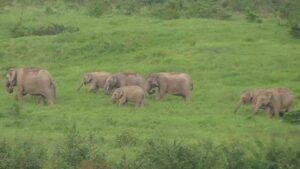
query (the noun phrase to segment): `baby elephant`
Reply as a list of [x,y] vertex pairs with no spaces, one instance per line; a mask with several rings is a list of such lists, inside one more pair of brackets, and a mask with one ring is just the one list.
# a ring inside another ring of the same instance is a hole
[[115,89],[112,95],[112,100],[118,103],[119,105],[119,106],[127,104],[128,101],[134,102],[138,107],[144,107],[145,97],[145,91],[139,86],[125,86],[123,87]]

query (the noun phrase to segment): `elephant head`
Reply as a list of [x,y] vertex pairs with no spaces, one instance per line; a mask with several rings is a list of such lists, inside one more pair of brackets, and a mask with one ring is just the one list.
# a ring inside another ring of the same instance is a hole
[[260,107],[261,108],[271,105],[269,104],[272,102],[273,94],[272,92],[263,92],[265,93],[260,93],[253,101],[253,105],[252,109],[253,113],[256,113]]
[[112,100],[115,101],[119,100],[124,94],[124,91],[120,89],[118,89],[114,91],[112,95]]
[[235,112],[236,114],[237,110],[238,112],[241,106],[242,105],[250,103],[252,103],[254,96],[253,91],[248,91],[241,95],[239,103],[235,109],[234,114]]
[[6,76],[7,78],[6,84],[6,88],[7,92],[12,93],[13,91],[14,86],[18,85],[17,84],[17,71],[13,69],[10,69],[7,74]]
[[92,82],[93,78],[92,74],[88,73],[84,75],[84,78],[82,82],[77,90],[80,90],[82,86]]
[[115,76],[111,76],[107,78],[105,82],[104,89],[109,93],[111,93],[114,89],[119,87],[119,81],[117,77]]
[[148,94],[152,94],[156,92],[155,91],[154,89],[157,87],[159,87],[159,76],[156,74],[152,74],[148,77],[147,84],[147,89],[146,89],[148,93]]

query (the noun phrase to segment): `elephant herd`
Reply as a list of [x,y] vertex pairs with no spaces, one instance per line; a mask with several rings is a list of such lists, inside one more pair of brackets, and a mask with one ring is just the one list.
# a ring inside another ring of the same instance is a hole
[[[193,83],[191,78],[187,73],[170,72],[151,73],[146,80],[140,75],[136,73],[123,72],[114,74],[107,72],[90,72],[85,74],[83,80],[78,89],[79,90],[84,85],[90,84],[89,91],[94,92],[101,88],[105,90],[106,94],[110,94],[113,101],[118,103],[120,106],[125,105],[129,102],[133,102],[139,107],[143,107],[148,94],[153,94],[157,91],[156,100],[162,100],[166,94],[181,96],[186,101],[191,101],[191,92],[193,88]],[[9,69],[7,73],[6,89],[8,93],[13,93],[14,88],[16,88],[16,100],[21,101],[23,97],[28,94],[32,96],[40,96],[40,104],[45,104],[47,100],[48,105],[53,105],[56,94],[56,85],[48,71],[40,68],[16,68],[14,69]],[[239,103],[234,111],[236,112],[240,109],[241,105],[252,104],[253,108],[253,116],[257,113],[259,109],[264,109],[270,117],[281,116],[290,109],[294,102],[294,97],[292,92],[286,88],[274,88],[270,89],[259,89],[245,92],[241,96]]]

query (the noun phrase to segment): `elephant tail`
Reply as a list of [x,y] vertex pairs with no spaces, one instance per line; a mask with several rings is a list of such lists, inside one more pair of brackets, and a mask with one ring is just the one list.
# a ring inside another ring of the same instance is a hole
[[193,82],[191,82],[190,85],[190,90],[193,90]]
[[50,87],[51,87],[53,94],[52,92],[54,99],[56,96],[56,86],[55,82],[51,79],[50,83]]

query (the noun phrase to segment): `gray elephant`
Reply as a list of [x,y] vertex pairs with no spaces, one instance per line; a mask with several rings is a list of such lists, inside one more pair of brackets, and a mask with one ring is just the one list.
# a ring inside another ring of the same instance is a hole
[[289,110],[292,106],[294,102],[294,96],[292,92],[289,89],[285,88],[274,88],[276,89],[271,89],[263,92],[258,95],[254,100],[252,105],[253,109],[252,110],[253,114],[256,114],[259,108],[261,108],[265,109],[266,113],[271,117],[283,115],[284,113],[289,111]]
[[180,96],[186,101],[192,100],[191,99],[191,91],[193,88],[193,83],[191,77],[185,73],[171,72],[163,72],[159,73],[154,73],[150,74],[147,80],[147,85],[146,89],[149,94],[151,94],[155,93],[155,88],[158,88],[158,93],[156,97],[157,100],[161,100],[166,94],[177,95],[175,96]]
[[112,100],[118,103],[119,105],[119,106],[127,104],[128,101],[133,102],[135,103],[137,107],[144,107],[145,99],[145,93],[144,89],[139,86],[126,86],[118,88],[113,92],[112,96]]
[[78,89],[79,91],[83,85],[90,84],[89,91],[92,92],[98,92],[96,91],[100,88],[104,88],[105,83],[107,78],[111,76],[112,74],[113,73],[105,72],[89,72],[84,75],[84,78],[81,84]]
[[268,89],[257,89],[255,90],[247,91],[243,93],[240,97],[240,100],[237,106],[234,111],[234,113],[238,112],[241,106],[244,105],[248,104],[252,104],[253,100],[261,93],[267,90]]
[[56,86],[50,74],[47,70],[38,68],[17,68],[15,69],[9,69],[6,76],[7,76],[6,88],[7,92],[12,93],[13,93],[14,86],[15,87],[17,87],[17,91],[16,98],[17,101],[21,101],[23,97],[27,94],[29,94],[33,96],[39,96],[41,97],[40,104],[44,104],[47,99],[48,105],[52,105],[54,103],[54,99],[56,94]]
[[114,90],[121,87],[134,85],[139,86],[144,89],[145,83],[145,82],[144,78],[140,75],[136,73],[131,73],[125,72],[127,73],[118,73],[111,76],[107,78],[105,83],[104,88],[107,92],[108,93],[112,93],[113,91]]

